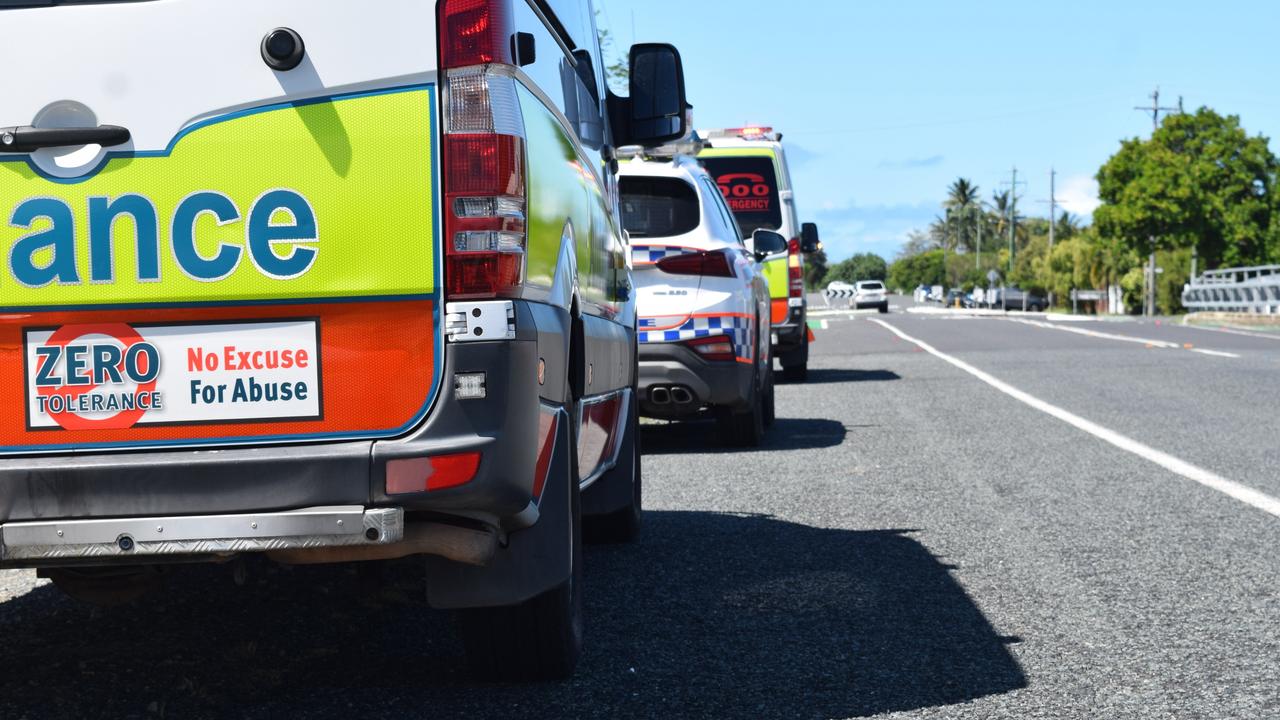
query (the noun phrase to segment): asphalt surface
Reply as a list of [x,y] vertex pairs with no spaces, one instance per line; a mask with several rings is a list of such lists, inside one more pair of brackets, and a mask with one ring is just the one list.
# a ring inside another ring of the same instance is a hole
[[1131,342],[1001,319],[893,314],[822,314],[808,384],[777,386],[778,422],[760,449],[742,453],[718,446],[704,424],[651,424],[644,429],[646,526],[640,542],[587,550],[587,648],[575,680],[550,686],[475,685],[463,674],[449,616],[426,608],[419,565],[285,569],[255,564],[238,587],[229,568],[189,568],[168,578],[167,590],[127,608],[97,609],[71,601],[27,571],[0,572],[0,717],[166,717],[1001,718],[1280,718],[1280,519],[1100,440],[999,391],[872,322],[877,319],[1048,403],[1224,477],[1280,497],[1280,447],[1275,429],[1280,400],[1280,339],[1136,322],[1070,323],[1071,328],[1139,339]]

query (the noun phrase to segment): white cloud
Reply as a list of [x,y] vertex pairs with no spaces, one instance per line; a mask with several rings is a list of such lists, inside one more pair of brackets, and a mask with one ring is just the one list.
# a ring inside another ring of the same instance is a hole
[[1086,175],[1079,175],[1066,178],[1057,192],[1057,198],[1061,207],[1073,214],[1087,217],[1091,217],[1093,212],[1101,203],[1098,197],[1098,184],[1094,178]]

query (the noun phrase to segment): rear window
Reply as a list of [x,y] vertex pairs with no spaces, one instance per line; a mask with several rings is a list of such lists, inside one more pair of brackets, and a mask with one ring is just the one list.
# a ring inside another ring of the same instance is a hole
[[744,239],[749,237],[756,229],[779,230],[782,225],[782,216],[773,159],[766,157],[707,157],[699,160],[713,178],[737,220]]
[[696,189],[685,181],[675,178],[651,177],[621,177],[620,182],[621,205],[623,226],[633,238],[670,237],[690,233],[700,225],[700,207]]
[[865,290],[883,290],[884,288],[883,283],[876,281],[866,282],[859,283],[859,287]]

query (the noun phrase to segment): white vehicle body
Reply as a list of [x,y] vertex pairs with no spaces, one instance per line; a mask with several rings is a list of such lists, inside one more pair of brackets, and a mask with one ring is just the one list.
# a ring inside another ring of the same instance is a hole
[[[654,417],[682,417],[709,407],[741,410],[753,400],[754,388],[770,368],[770,311],[768,286],[748,240],[742,240],[735,220],[712,178],[691,158],[679,156],[672,159],[652,160],[637,158],[622,164],[619,175],[623,223],[630,236],[637,305],[641,412]],[[716,269],[699,273],[695,258],[712,257]],[[673,267],[681,260],[689,267]]]
[[855,284],[855,292],[852,303],[857,308],[878,308],[882,312],[887,312],[888,307],[887,291],[882,281],[876,280],[872,281],[860,281]]

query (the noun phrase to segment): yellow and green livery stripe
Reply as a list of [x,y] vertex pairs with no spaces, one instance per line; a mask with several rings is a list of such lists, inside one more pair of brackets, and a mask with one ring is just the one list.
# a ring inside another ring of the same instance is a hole
[[182,132],[164,152],[113,154],[87,178],[69,180],[52,178],[36,170],[24,157],[0,162],[0,296],[0,307],[32,309],[127,304],[195,303],[431,295],[436,289],[433,190],[433,90],[429,85],[252,109],[199,123]]

